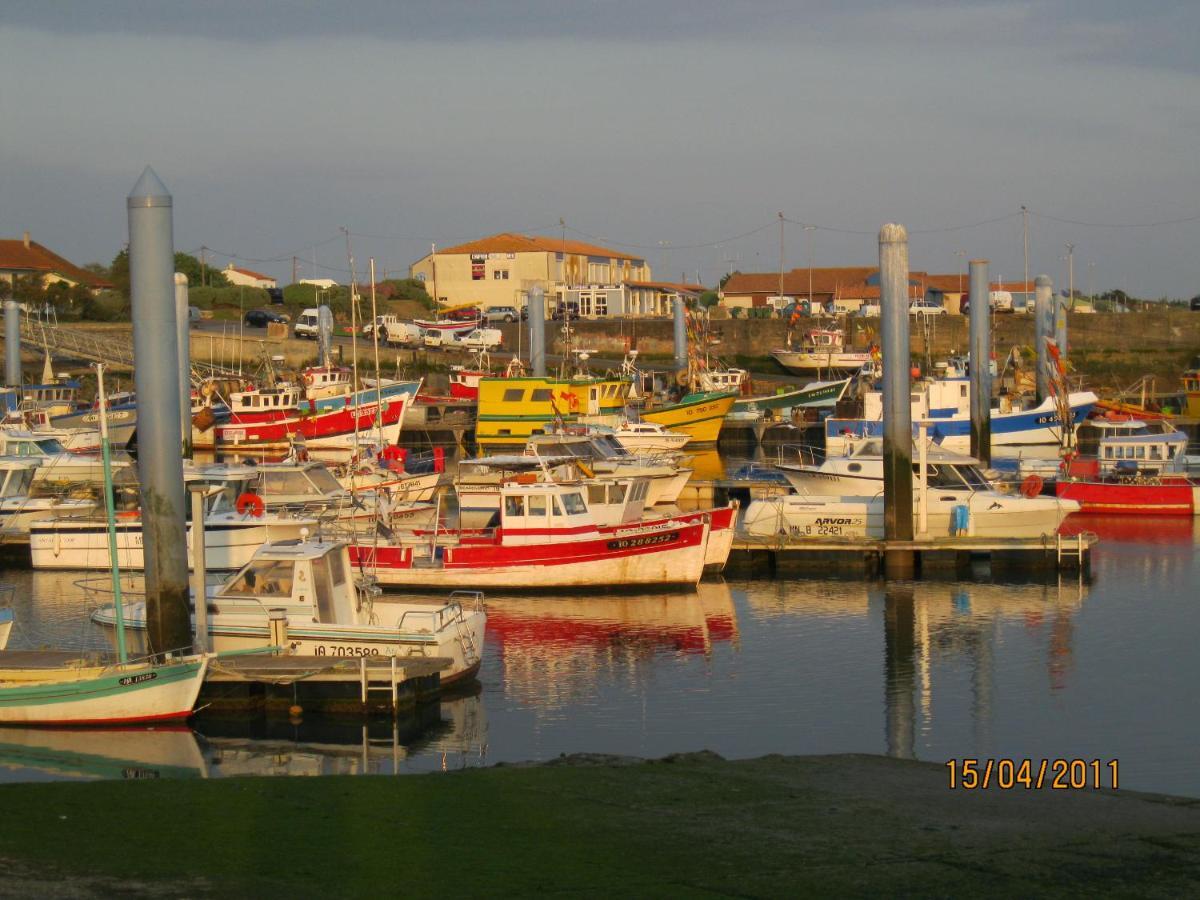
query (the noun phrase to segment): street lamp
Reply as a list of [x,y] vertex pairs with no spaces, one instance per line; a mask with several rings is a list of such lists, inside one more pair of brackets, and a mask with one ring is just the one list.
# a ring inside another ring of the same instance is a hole
[[957,267],[958,271],[958,292],[960,296],[960,305],[961,303],[961,296],[963,292],[962,282],[963,278],[963,269],[965,265],[966,250],[959,250],[954,251],[954,255],[960,258],[960,262]]

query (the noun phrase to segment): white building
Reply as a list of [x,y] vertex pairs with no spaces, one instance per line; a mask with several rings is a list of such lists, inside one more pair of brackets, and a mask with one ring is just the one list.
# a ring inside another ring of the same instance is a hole
[[267,275],[243,268],[236,267],[231,263],[222,271],[231,285],[240,286],[246,286],[258,288],[275,288],[277,284],[275,279]]

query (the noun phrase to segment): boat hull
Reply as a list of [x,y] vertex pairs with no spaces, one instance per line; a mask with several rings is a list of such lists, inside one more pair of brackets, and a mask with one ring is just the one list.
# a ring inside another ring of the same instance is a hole
[[0,650],[6,649],[12,629],[14,619],[14,615],[12,609],[0,608]]
[[694,586],[704,572],[708,524],[698,521],[667,528],[633,528],[621,535],[598,533],[596,538],[514,546],[495,543],[464,544],[440,549],[440,560],[417,556],[413,546],[388,546],[350,545],[351,563],[373,573],[379,584],[385,587],[439,590],[458,588],[489,588],[509,591],[561,589],[575,587]]
[[353,408],[345,407],[311,415],[296,415],[273,421],[235,421],[215,426],[206,431],[193,428],[193,445],[200,449],[240,449],[253,448],[269,450],[286,449],[301,440],[308,450],[350,449],[362,440],[379,440],[386,444],[395,443],[399,437],[404,411],[409,402],[408,394],[401,394],[384,402],[380,426],[376,428],[376,405],[373,401]]
[[1122,482],[1058,481],[1055,489],[1058,497],[1079,502],[1082,512],[1118,515],[1174,516],[1192,517],[1200,514],[1200,487],[1186,478],[1174,479],[1163,479],[1160,483],[1142,484]]
[[810,375],[820,371],[856,371],[871,361],[871,354],[867,352],[774,350],[771,354],[779,364],[793,374]]
[[641,419],[690,436],[692,446],[713,444],[718,440],[725,418],[737,398],[734,393],[708,393],[686,396],[680,403],[656,409],[643,411]]
[[128,665],[109,668],[96,675],[69,680],[25,681],[18,683],[0,683],[0,724],[70,725],[84,726],[157,722],[185,719],[192,713],[209,662],[206,656],[193,661],[162,665]]
[[849,378],[830,382],[817,382],[800,389],[776,394],[751,397],[735,400],[732,408],[734,413],[746,413],[756,411],[784,409],[798,407],[812,407],[825,408],[832,407],[842,395],[849,383]]

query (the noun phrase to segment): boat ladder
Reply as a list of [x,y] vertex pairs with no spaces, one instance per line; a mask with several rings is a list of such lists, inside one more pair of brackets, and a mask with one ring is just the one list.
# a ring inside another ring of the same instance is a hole
[[1065,537],[1060,534],[1056,534],[1056,558],[1059,569],[1063,566],[1064,560],[1075,563],[1082,570],[1088,550],[1097,537],[1093,532],[1080,532],[1075,535]]
[[381,667],[368,665],[368,656],[362,656],[360,660],[361,703],[367,705],[369,693],[387,691],[390,696],[391,707],[394,716],[397,711],[400,685],[404,679],[404,668],[398,664],[398,658],[394,656],[389,657],[390,666],[381,671]]

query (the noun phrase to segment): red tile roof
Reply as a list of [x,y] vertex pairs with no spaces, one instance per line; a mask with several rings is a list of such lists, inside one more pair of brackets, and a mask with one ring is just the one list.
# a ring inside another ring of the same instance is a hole
[[249,277],[261,280],[274,281],[276,280],[271,276],[247,269],[231,265],[226,268],[248,277]]
[[572,240],[564,241],[557,237],[529,236],[513,233],[501,233],[474,241],[447,248],[437,250],[438,255],[449,255],[495,253],[540,252],[565,252],[569,254],[606,258],[637,260],[642,259],[622,252]]
[[[811,289],[814,296],[823,295],[835,298],[860,299],[871,299],[880,297],[879,284],[868,284],[868,279],[878,275],[878,267],[828,267],[811,269]],[[727,281],[723,289],[724,295],[764,294],[773,296],[779,293],[780,277],[777,273],[734,273]],[[783,273],[783,294],[790,296],[809,296],[810,274],[808,268],[797,268]],[[923,280],[929,276],[920,271],[910,271],[910,296],[920,297],[924,294]]]
[[625,283],[630,287],[641,288],[649,288],[660,289],[666,291],[675,291],[689,293],[700,293],[708,289],[703,285],[697,284],[651,281],[629,281]]
[[100,276],[79,267],[34,241],[30,241],[27,247],[23,239],[0,239],[0,270],[26,271],[60,275],[76,283],[82,283],[93,288],[105,288],[112,287],[111,283]]

